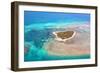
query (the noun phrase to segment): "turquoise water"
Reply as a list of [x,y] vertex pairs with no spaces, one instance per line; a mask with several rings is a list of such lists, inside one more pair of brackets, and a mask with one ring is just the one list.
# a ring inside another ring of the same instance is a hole
[[49,40],[47,39],[52,39],[50,38],[54,39],[54,36],[52,34],[53,31],[61,30],[65,30],[61,28],[66,27],[70,25],[71,25],[75,26],[76,24],[79,25],[83,24],[83,25],[87,24],[85,25],[89,24],[90,20],[90,16],[89,14],[69,13],[53,12],[40,12],[34,11],[36,12],[32,11],[24,11],[24,60],[25,62],[30,61],[40,61],[55,60],[66,60],[81,59],[88,59],[90,58],[90,54],[81,55],[75,56],[62,56],[50,55],[47,50],[43,47],[44,43],[45,43]]

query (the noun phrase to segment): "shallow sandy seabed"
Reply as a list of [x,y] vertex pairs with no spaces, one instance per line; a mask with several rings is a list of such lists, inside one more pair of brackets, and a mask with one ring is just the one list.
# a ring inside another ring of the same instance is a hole
[[[73,26],[75,27],[69,27],[65,29],[67,30],[71,30],[76,32],[76,33],[75,37],[71,39],[66,41],[67,42],[61,42],[54,39],[50,39],[46,42],[45,43],[43,47],[48,51],[48,54],[62,56],[74,56],[85,55],[90,54],[90,43],[89,45],[90,41],[90,35],[89,28],[87,28],[87,25],[85,29],[83,26],[83,28],[80,26],[75,26],[77,27]],[[80,29],[81,28],[83,29]]]

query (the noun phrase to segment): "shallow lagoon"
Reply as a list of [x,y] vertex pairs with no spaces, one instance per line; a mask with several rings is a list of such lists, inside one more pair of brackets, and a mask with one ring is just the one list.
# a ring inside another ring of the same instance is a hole
[[[61,56],[63,55],[50,54],[49,49],[48,47],[44,47],[48,45],[46,44],[51,42],[56,43],[55,46],[59,44],[58,42],[58,44],[54,41],[55,39],[54,40],[54,35],[51,33],[54,31],[58,31],[58,30],[62,31],[63,30],[64,32],[65,28],[63,29],[57,29],[59,28],[52,29],[48,28],[50,29],[45,28],[47,29],[37,30],[34,29],[26,33],[25,34],[25,49],[26,51],[24,56],[24,60],[27,61],[37,61],[52,60],[59,60],[63,59],[62,60],[66,59],[70,60],[71,59],[85,59],[90,58],[90,54],[89,53],[81,55],[67,55]],[[78,31],[80,33],[81,37],[75,38],[74,39],[76,40],[73,40],[77,42],[73,43],[71,44],[73,44],[79,48],[82,49],[85,47],[86,49],[90,49],[89,46],[89,26],[88,28],[86,24],[86,27],[85,25],[80,27],[79,25],[77,26],[76,26],[68,28],[68,30],[72,30],[73,29],[74,31]],[[78,43],[80,43],[84,46],[79,47],[78,45],[81,45]],[[63,49],[66,49],[63,51],[67,51],[67,50],[66,48],[68,47],[64,47]],[[70,41],[70,44],[64,44],[66,45],[70,45],[71,43]],[[53,49],[57,49],[57,48],[50,47],[52,48],[50,49],[54,48]],[[62,48],[59,48],[58,47],[58,52],[59,50],[60,49]],[[49,46],[51,45],[53,44],[49,44]],[[56,51],[55,53],[57,53],[57,50]],[[84,28],[85,26],[85,30]],[[75,49],[77,49],[76,47]],[[52,51],[51,49],[51,53]],[[51,39],[53,40],[50,40]],[[74,47],[73,48],[74,50]]]

